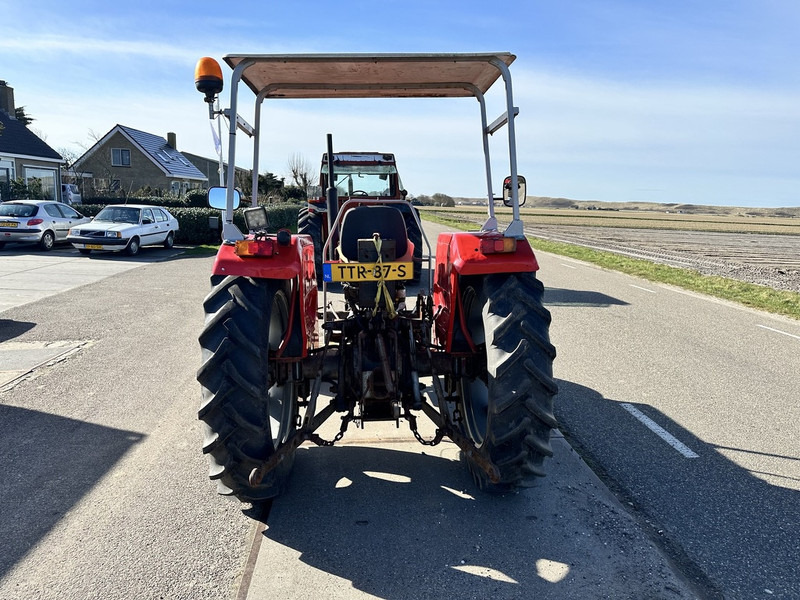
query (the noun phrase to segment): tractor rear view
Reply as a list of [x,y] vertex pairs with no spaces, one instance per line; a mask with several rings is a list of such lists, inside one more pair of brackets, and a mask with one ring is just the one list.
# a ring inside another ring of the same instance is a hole
[[[300,213],[299,234],[270,231],[265,207],[245,209],[246,233],[232,223],[240,192],[234,188],[234,169],[229,169],[227,186],[209,190],[209,204],[223,211],[223,238],[211,275],[211,291],[204,301],[205,323],[200,339],[203,360],[197,376],[202,388],[203,448],[219,493],[256,503],[279,495],[289,476],[297,447],[305,441],[328,447],[341,439],[351,423],[362,427],[377,421],[405,421],[420,443],[436,444],[447,438],[457,445],[479,488],[501,492],[529,486],[544,473],[543,460],[552,454],[553,398],[557,390],[551,371],[556,352],[549,340],[550,313],[544,308],[536,258],[524,234],[519,208],[525,197],[525,181],[517,172],[510,65],[515,57],[508,54],[434,54],[236,55],[223,58],[232,69],[229,110],[218,109],[218,96],[223,88],[222,71],[214,59],[202,58],[196,70],[196,86],[207,98],[210,118],[224,113],[230,122],[228,164],[235,165],[237,128],[254,137],[253,193],[256,198],[262,102],[274,98],[341,98],[470,97],[478,99],[486,176],[487,219],[479,231],[442,233],[431,251],[415,210],[410,210],[399,183],[390,183],[394,160],[391,155],[333,152],[331,136],[322,166],[327,195]],[[509,175],[502,181],[503,202],[512,208],[512,223],[501,232],[495,219],[488,136],[504,127],[508,132]],[[501,76],[505,83],[506,112],[492,123],[487,122],[484,94]],[[240,81],[256,93],[255,126],[249,126],[237,112]],[[335,414],[342,422],[333,440],[323,440],[316,430]],[[417,417],[430,418],[437,430],[429,441],[417,432]],[[428,270],[418,269],[424,244],[428,249]],[[336,281],[337,302],[328,287]]]

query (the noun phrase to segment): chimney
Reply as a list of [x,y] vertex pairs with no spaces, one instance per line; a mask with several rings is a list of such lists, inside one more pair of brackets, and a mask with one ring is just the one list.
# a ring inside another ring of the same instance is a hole
[[5,81],[0,80],[0,110],[5,111],[13,120],[15,117],[15,106],[14,101],[13,88],[7,85]]
[[176,136],[177,135],[173,132],[168,132],[167,137],[167,144],[172,148],[177,150]]

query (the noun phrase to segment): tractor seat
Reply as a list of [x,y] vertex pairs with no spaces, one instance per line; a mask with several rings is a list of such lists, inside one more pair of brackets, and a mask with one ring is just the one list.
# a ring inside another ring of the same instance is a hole
[[382,240],[390,239],[395,241],[396,257],[400,258],[406,254],[408,241],[406,231],[405,221],[401,212],[392,206],[359,206],[346,212],[342,220],[339,251],[341,256],[350,261],[358,261],[358,239],[372,239],[374,233],[378,233]]

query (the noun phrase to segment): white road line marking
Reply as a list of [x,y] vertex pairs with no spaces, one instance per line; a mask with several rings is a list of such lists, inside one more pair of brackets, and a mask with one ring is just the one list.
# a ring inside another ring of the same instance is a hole
[[561,262],[562,266],[573,269],[577,269],[577,267],[572,265],[564,264],[566,263],[562,263]]
[[658,293],[654,291],[649,289],[638,286],[633,284],[629,284],[629,286],[640,290],[654,294]]
[[761,325],[755,325],[758,327],[774,332],[791,337],[796,339],[800,339],[800,336],[799,336],[792,334],[776,329],[767,326]]
[[619,405],[671,446],[686,458],[697,458],[700,456],[689,448],[632,405],[627,403],[622,403]]

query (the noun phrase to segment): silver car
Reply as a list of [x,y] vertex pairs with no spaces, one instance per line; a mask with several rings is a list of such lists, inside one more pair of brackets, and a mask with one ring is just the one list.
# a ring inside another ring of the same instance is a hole
[[36,243],[44,250],[50,250],[56,242],[65,241],[70,228],[76,225],[87,223],[91,220],[67,205],[59,202],[39,200],[16,200],[0,203],[0,250],[9,242],[26,243]]

